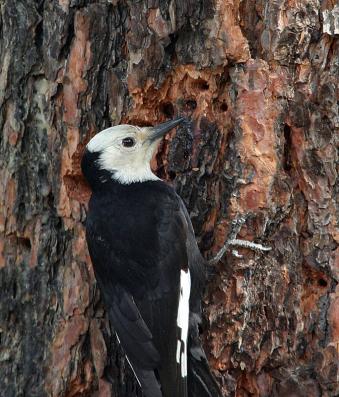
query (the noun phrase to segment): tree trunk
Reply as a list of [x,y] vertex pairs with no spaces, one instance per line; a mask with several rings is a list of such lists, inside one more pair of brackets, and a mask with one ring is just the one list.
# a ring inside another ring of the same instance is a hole
[[338,6],[334,0],[193,0],[50,0],[2,0],[0,27],[1,68],[0,73],[1,138],[0,147],[0,393],[1,397],[142,396],[111,332],[96,285],[84,238],[84,225],[90,192],[82,177],[79,164],[83,147],[97,131],[119,123],[146,125],[160,122],[178,115],[186,115],[192,121],[163,142],[153,163],[158,175],[172,183],[187,205],[201,250],[207,258],[217,252],[228,235],[231,221],[241,215],[247,219],[237,238],[257,241],[272,248],[271,252],[261,254],[245,249],[237,250],[242,257],[230,254],[218,264],[206,290],[204,339],[211,366],[226,396],[338,396],[339,297],[337,283],[339,277],[336,219],[337,204],[335,200],[336,162],[335,139],[339,124],[337,109],[339,50]]

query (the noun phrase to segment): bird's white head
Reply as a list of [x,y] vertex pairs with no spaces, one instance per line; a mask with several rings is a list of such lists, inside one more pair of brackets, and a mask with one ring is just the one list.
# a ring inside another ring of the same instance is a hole
[[87,151],[92,154],[96,154],[96,166],[103,170],[108,171],[114,179],[123,184],[129,184],[135,182],[140,182],[158,179],[156,175],[151,171],[150,164],[151,159],[162,137],[169,131],[181,123],[185,118],[180,118],[160,124],[154,127],[139,127],[131,125],[119,125],[103,130],[93,137],[87,145]]

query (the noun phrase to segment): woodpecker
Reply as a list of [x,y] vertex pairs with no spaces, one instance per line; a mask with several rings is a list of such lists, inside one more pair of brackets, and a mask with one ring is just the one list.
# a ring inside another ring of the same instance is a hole
[[205,261],[198,248],[190,218],[182,200],[171,186],[157,177],[151,170],[150,161],[164,135],[184,121],[183,117],[151,127],[139,127],[132,125],[119,125],[101,131],[90,140],[86,147],[81,164],[83,173],[92,189],[86,223],[86,238],[96,277],[110,321],[145,397],[220,397],[221,393],[211,373],[199,336],[199,326],[201,322],[201,302],[205,281]]

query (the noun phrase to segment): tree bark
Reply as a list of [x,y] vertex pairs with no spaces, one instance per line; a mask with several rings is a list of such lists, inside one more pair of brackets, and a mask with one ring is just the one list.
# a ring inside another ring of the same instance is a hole
[[239,249],[240,258],[230,254],[219,263],[207,286],[203,337],[211,365],[225,396],[338,396],[338,356],[339,336],[338,251],[336,163],[338,159],[335,149],[338,126],[339,9],[334,0],[227,0],[109,0],[24,0],[2,0],[0,27],[1,68],[0,73],[0,165],[0,395],[5,397],[142,396],[110,329],[95,281],[85,242],[84,229],[89,190],[80,172],[81,152],[91,136],[102,129],[122,122],[147,126],[181,114],[192,120],[163,142],[152,164],[158,175],[172,183],[187,205],[201,251],[209,258],[223,245],[233,219],[243,215],[247,220],[237,237],[273,247],[268,254]]

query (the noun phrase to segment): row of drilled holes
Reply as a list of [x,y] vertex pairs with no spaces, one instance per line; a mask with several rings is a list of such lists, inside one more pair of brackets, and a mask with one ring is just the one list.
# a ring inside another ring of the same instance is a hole
[[[170,102],[165,102],[160,105],[160,112],[166,116],[166,117],[171,118],[174,116],[175,112],[174,105]],[[185,102],[185,110],[188,111],[193,111],[195,110],[197,106],[197,102],[194,100],[190,99]],[[220,106],[220,110],[225,113],[228,109],[227,103],[223,102]]]

